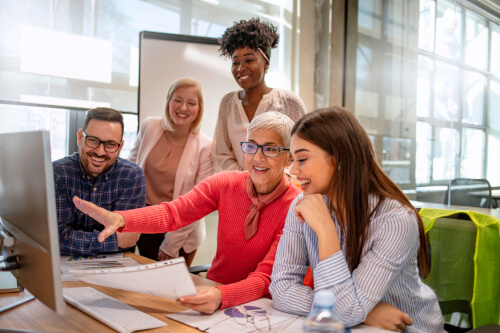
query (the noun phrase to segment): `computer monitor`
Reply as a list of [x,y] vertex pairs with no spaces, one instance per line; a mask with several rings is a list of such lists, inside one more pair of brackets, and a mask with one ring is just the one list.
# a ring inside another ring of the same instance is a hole
[[21,285],[47,306],[59,314],[64,313],[65,306],[62,294],[62,290],[55,195],[53,170],[50,151],[50,140],[48,131],[34,131],[30,132],[5,133],[0,134],[0,227],[14,237],[14,245],[10,248],[7,243],[2,246],[2,255],[5,259],[17,255],[19,266],[17,270],[12,271]]

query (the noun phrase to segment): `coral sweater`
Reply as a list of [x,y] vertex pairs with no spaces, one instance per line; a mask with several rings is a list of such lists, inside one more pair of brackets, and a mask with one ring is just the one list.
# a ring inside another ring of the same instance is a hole
[[246,192],[247,171],[229,171],[218,173],[204,180],[191,191],[173,201],[138,209],[118,212],[125,217],[126,225],[121,231],[128,232],[157,233],[176,230],[198,220],[213,211],[219,210],[219,216],[217,242],[217,251],[207,275],[209,279],[224,284],[218,287],[222,294],[222,303],[221,308],[225,308],[248,302],[269,295],[268,289],[278,243],[281,236],[288,210],[291,203],[301,191],[290,182],[290,187],[277,199],[260,210],[258,230],[251,239],[245,240],[244,223],[252,202]]

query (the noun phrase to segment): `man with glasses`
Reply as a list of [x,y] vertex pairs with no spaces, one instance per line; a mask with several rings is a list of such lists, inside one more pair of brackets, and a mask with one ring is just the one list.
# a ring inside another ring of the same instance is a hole
[[127,210],[145,206],[146,198],[145,178],[141,168],[133,163],[118,157],[123,144],[123,133],[124,125],[122,115],[118,111],[108,108],[97,108],[87,111],[83,126],[77,133],[79,152],[53,162],[55,184],[60,250],[61,255],[85,256],[124,251],[134,246],[141,235],[137,233],[116,233],[116,237],[110,237],[103,243],[98,242],[98,236],[103,227],[93,219],[77,210],[71,200],[75,196],[86,199],[101,207],[111,210]]

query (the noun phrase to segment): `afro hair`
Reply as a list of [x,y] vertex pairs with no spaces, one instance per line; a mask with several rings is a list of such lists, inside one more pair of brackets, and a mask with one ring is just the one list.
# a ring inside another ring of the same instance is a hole
[[226,29],[226,30],[219,40],[220,47],[218,51],[227,58],[230,58],[235,50],[239,48],[246,47],[256,50],[260,48],[270,60],[271,48],[277,47],[279,40],[279,35],[277,32],[277,28],[268,22],[264,22],[257,18],[253,18],[248,20],[242,20],[239,22],[234,22],[233,26]]

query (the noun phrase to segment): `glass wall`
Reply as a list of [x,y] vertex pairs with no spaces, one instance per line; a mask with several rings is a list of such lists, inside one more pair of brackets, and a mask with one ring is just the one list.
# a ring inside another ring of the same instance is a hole
[[[137,129],[137,101],[139,32],[143,30],[209,37],[220,37],[226,28],[236,21],[256,17],[269,21],[278,27],[281,36],[279,47],[274,50],[269,73],[266,78],[268,85],[286,89],[291,87],[291,64],[293,6],[294,0],[261,1],[241,0],[228,1],[218,0],[166,0],[160,1],[142,0],[1,0],[0,5],[0,124],[6,124],[26,118],[31,119],[22,126],[0,125],[0,132],[17,128],[24,130],[43,128],[50,130],[55,158],[72,152],[75,148],[68,139],[74,137],[79,125],[75,119],[78,113],[93,107],[106,106],[124,112],[126,124],[126,144],[132,144],[135,140]],[[125,146],[120,155],[127,157],[130,147]],[[32,120],[36,118],[40,120],[36,125]]]
[[[488,119],[488,110],[494,107],[488,103],[488,82],[495,79],[492,71],[499,61],[492,57],[490,65],[489,56],[493,49],[489,42],[491,30],[498,29],[498,25],[477,13],[472,9],[454,1],[442,0],[420,0],[420,21],[418,89],[417,97],[419,105],[417,114],[419,123],[427,125],[428,131],[417,131],[417,140],[418,150],[422,152],[422,158],[417,159],[417,174],[420,169],[431,169],[430,173],[419,176],[419,184],[443,184],[454,178],[487,178],[495,185],[500,185],[496,173],[488,167],[488,160],[498,161],[496,156],[487,154],[487,147],[495,137],[487,138],[488,127],[495,127],[495,119]],[[427,142],[429,138],[435,143],[429,147]]]
[[357,28],[356,45],[352,45],[352,40],[346,41],[356,48],[356,75],[353,87],[346,87],[346,94],[354,97],[354,105],[348,105],[354,112],[366,130],[373,138],[376,153],[384,171],[403,189],[411,189],[415,188],[416,115],[416,107],[417,103],[415,85],[413,81],[416,72],[417,54],[416,50],[418,21],[418,7],[410,1],[359,0],[357,10]]
[[[500,118],[497,105],[500,101],[500,18],[465,1],[437,0],[403,1],[399,0],[357,0],[357,5],[349,4],[357,14],[357,36],[347,41],[346,47],[356,47],[355,83],[345,87],[346,101],[353,100],[355,105],[349,105],[373,139],[376,152],[384,171],[403,189],[408,191],[427,189],[431,186],[442,189],[452,178],[486,178],[495,186],[500,186],[500,175],[497,170],[500,160]],[[355,28],[348,24],[347,35]]]

